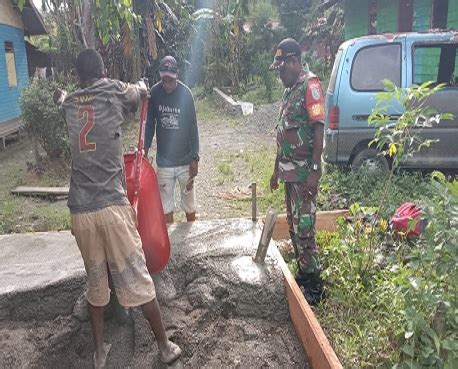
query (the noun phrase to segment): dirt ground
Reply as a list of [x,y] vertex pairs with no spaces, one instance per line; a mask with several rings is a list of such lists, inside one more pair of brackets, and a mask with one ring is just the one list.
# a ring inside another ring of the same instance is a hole
[[[270,252],[264,267],[258,267],[251,259],[256,248],[259,232],[250,221],[234,220],[205,223],[199,226],[183,225],[169,229],[172,245],[172,255],[168,266],[155,280],[157,294],[168,335],[183,348],[182,358],[171,367],[180,368],[307,368],[306,360],[289,319],[282,274]],[[0,368],[91,368],[93,347],[89,324],[81,310],[75,309],[73,314],[44,320],[0,321]],[[131,311],[130,318],[123,325],[107,314],[105,339],[113,345],[106,368],[165,368],[158,360],[157,348],[146,321],[139,310]]]

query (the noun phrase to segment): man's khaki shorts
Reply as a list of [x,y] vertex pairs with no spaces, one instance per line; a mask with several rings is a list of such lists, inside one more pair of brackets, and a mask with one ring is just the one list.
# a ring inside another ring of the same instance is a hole
[[136,214],[130,205],[109,206],[97,211],[72,214],[71,218],[72,230],[84,261],[88,282],[87,301],[94,306],[106,306],[110,299],[107,264],[111,273],[114,287],[120,304],[126,307],[140,306],[155,299],[155,288],[151,277],[147,269],[144,255],[141,244],[141,240],[136,227]]

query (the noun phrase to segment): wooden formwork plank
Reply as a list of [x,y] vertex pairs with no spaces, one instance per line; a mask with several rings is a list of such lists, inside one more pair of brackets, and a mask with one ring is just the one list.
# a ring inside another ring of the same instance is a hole
[[[349,214],[348,210],[337,210],[333,211],[323,211],[317,212],[316,217],[316,230],[324,230],[332,232],[337,230],[336,219],[342,216],[348,216]],[[286,215],[278,215],[276,223],[272,237],[274,240],[289,239],[289,227],[286,219]]]
[[11,193],[19,195],[34,196],[68,196],[69,188],[67,187],[35,187],[19,186],[12,190]]
[[312,368],[315,369],[344,369],[331,346],[315,315],[307,302],[283,258],[277,248],[274,248],[278,258],[279,264],[283,272],[289,307],[290,317],[297,335],[307,355]]
[[[309,359],[309,361],[313,369],[344,369],[331,346],[315,315],[306,300],[282,256],[276,247],[273,252],[276,253],[278,260],[284,276],[284,280],[288,302],[290,317],[297,335]],[[337,231],[336,219],[342,216],[348,216],[348,210],[337,210],[335,211],[329,211],[317,212],[316,221],[316,230]],[[285,215],[279,215],[277,220],[272,237],[274,240],[289,239],[289,228]]]

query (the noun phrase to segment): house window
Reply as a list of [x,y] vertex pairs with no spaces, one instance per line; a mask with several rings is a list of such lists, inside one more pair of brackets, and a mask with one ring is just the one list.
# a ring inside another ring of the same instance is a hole
[[9,87],[13,87],[17,86],[17,78],[16,67],[14,50],[13,43],[8,41],[4,43],[5,50],[6,64],[6,65]]
[[413,77],[413,82],[416,84],[421,84],[432,80],[435,83],[444,83],[448,85],[456,85],[457,82],[455,72],[458,68],[457,48],[457,44],[449,43],[439,45],[421,45],[415,47],[413,55],[414,60]]
[[398,31],[401,32],[410,32],[412,31],[413,23],[413,0],[400,0],[399,3],[399,10],[398,27]]
[[432,15],[431,28],[434,29],[446,29],[447,27],[448,2],[448,0],[433,0],[432,11]]
[[[359,50],[354,58],[350,79],[352,89],[359,91],[381,91],[384,89],[383,80],[386,79],[390,80],[400,87],[401,80],[401,45],[393,43],[366,47]],[[374,63],[377,63],[377,68],[374,68]]]
[[369,19],[369,25],[368,34],[376,34],[377,32],[377,0],[370,0],[369,3],[369,9],[368,7],[369,15],[368,13]]

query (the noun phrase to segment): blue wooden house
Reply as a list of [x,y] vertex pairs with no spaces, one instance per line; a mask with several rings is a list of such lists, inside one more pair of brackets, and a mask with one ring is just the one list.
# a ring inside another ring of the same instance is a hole
[[21,126],[21,120],[20,97],[22,89],[29,83],[29,75],[26,48],[24,37],[27,36],[45,34],[46,30],[41,16],[33,4],[32,0],[26,0],[24,8],[21,12],[12,0],[0,0],[0,137],[5,147],[5,137],[11,134],[18,132]]

